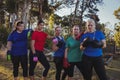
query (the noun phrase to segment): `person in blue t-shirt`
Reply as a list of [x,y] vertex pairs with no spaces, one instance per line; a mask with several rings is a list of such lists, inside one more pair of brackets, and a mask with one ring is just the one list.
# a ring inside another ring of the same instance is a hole
[[65,47],[65,43],[64,39],[61,35],[61,32],[62,30],[60,26],[57,26],[55,29],[55,38],[54,36],[52,43],[53,41],[52,50],[54,51],[53,58],[54,56],[54,61],[56,69],[56,71],[55,80],[64,80],[67,74],[65,70],[63,74],[62,73],[62,78],[61,76],[61,72],[63,68],[63,62]]
[[81,42],[80,49],[84,51],[82,60],[84,68],[84,76],[85,74],[84,79],[87,80],[91,80],[92,74],[92,70],[94,67],[94,69],[98,76],[100,80],[107,80],[107,78],[105,70],[104,63],[102,57],[102,48],[105,48],[106,46],[106,42],[104,34],[102,32],[95,29],[96,28],[95,23],[93,19],[89,19],[86,23],[86,29],[87,27],[86,32],[81,38],[80,41]]
[[23,70],[23,74],[24,80],[27,80],[28,74],[28,63],[27,59],[28,61],[27,57],[27,53],[28,53],[27,49],[28,45],[27,47],[28,38],[27,40],[28,36],[28,32],[31,30],[24,30],[24,23],[22,21],[18,21],[16,25],[16,29],[10,33],[9,37],[8,35],[7,46],[7,50],[8,48],[7,53],[8,54],[12,55],[11,56],[11,58],[13,66],[13,70],[14,80],[18,80],[18,74],[19,64],[21,64]]

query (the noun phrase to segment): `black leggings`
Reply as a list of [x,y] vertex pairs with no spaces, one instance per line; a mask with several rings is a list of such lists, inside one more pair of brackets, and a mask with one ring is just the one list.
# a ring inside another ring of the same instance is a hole
[[14,55],[11,56],[13,67],[13,73],[14,77],[18,77],[18,73],[19,69],[18,71],[19,67],[19,63],[21,63],[21,66],[23,70],[23,76],[26,77],[28,76],[28,60],[27,55],[17,56],[12,56]]
[[[50,66],[48,60],[47,60],[45,55],[44,55],[42,51],[37,51],[36,49],[36,53],[39,61],[43,66],[45,68],[43,72],[43,75],[41,76],[46,77],[50,68]],[[29,59],[30,66],[29,67],[29,76],[33,76],[34,74],[34,70],[36,66],[37,62],[34,62],[33,60],[33,56],[32,52],[30,52]]]
[[93,69],[92,71],[93,67],[96,72],[100,80],[107,80],[107,78],[105,70],[104,63],[102,57],[103,56],[95,57],[91,57],[84,55],[83,54],[83,59],[82,59],[84,70],[84,79],[87,80],[91,80],[92,74]]
[[[56,69],[56,71],[55,80],[61,80],[65,80],[65,79],[67,75],[65,68],[64,71],[62,75],[62,78],[61,76],[61,72],[63,68],[63,58],[61,57],[54,57],[54,61]],[[61,78],[62,79],[60,79],[60,78]]]
[[69,77],[73,77],[74,71],[74,67],[76,66],[83,75],[83,70],[82,69],[83,67],[81,62],[69,62],[70,65],[67,70],[68,70],[68,75]]

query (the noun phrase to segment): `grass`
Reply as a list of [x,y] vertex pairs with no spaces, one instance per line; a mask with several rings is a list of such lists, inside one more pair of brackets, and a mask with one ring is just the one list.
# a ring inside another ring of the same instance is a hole
[[[6,59],[6,55],[5,54],[6,50],[2,50],[1,52],[0,50],[0,80],[13,80],[12,69],[12,65],[11,61],[7,61]],[[110,62],[108,66],[106,66],[107,72],[107,74],[110,79],[111,80],[120,80],[120,62],[119,64],[120,59],[120,55],[118,55],[118,56],[113,59],[115,60],[112,60],[111,64]],[[42,74],[43,68],[40,63],[38,63],[35,69],[35,80],[39,80],[40,79]],[[51,67],[48,74],[47,79],[48,80],[54,80],[55,74],[55,68],[53,62],[50,62]],[[74,78],[73,80],[83,80],[81,75],[80,74],[77,69],[75,69]],[[20,69],[19,76],[20,76],[19,79],[22,80],[23,80],[22,75],[22,71],[21,67],[18,68]],[[93,80],[98,80],[97,75],[96,77],[96,73],[95,75],[94,73]]]

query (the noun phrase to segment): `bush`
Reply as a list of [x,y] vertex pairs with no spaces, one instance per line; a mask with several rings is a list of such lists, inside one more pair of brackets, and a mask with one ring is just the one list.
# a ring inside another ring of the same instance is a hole
[[[48,49],[51,49],[52,43],[52,39],[47,39],[47,40],[44,47]],[[52,30],[45,29],[44,31],[50,35],[51,36],[55,35],[54,34],[54,31]]]
[[[10,32],[10,29],[8,28],[3,27],[5,26],[0,26],[0,45],[4,44],[2,45],[5,45],[7,42],[7,38]],[[1,47],[2,46],[0,46],[0,47]]]

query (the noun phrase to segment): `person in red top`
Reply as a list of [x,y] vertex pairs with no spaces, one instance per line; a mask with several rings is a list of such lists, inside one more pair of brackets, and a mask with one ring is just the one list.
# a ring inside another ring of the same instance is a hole
[[43,53],[45,43],[47,38],[53,38],[46,33],[42,31],[44,30],[42,30],[44,25],[44,22],[41,20],[39,20],[37,26],[36,30],[32,33],[31,42],[31,51],[30,56],[29,60],[30,58],[30,63],[29,72],[30,80],[35,80],[34,77],[34,70],[36,66],[38,60],[41,64],[42,64],[45,69],[44,69],[42,77],[42,80],[45,80],[50,67],[49,63],[44,54]]

